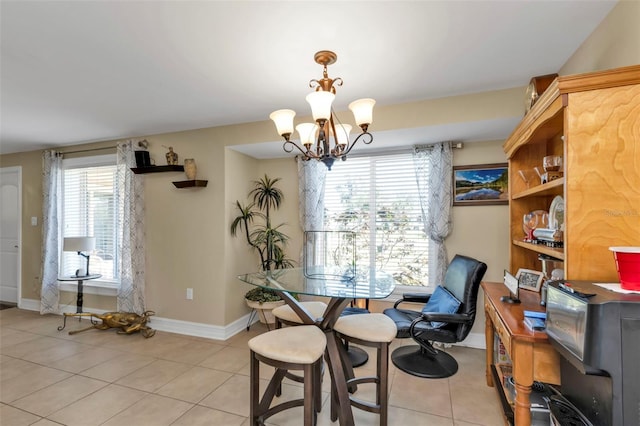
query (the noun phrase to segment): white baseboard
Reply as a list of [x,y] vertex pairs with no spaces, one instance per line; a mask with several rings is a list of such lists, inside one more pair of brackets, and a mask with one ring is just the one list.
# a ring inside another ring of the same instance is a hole
[[158,317],[151,317],[150,325],[157,330],[198,337],[202,337],[211,339],[224,341],[245,329],[249,316],[248,314],[225,326],[219,326]]
[[[241,331],[245,330],[249,317],[249,313],[239,319],[225,326],[221,326],[185,321],[153,316],[149,323],[152,328],[156,330],[192,336],[224,341]],[[19,306],[20,309],[35,311],[40,312],[40,301],[32,299],[21,299]],[[76,306],[66,305],[68,306],[62,306],[60,314],[67,313],[72,313],[76,311]],[[88,308],[84,308],[83,311],[98,314],[102,314],[108,311]]]
[[41,304],[40,300],[21,298],[18,303],[18,308],[26,310],[35,311],[40,311],[40,304]]
[[[221,326],[178,320],[160,317],[151,317],[150,323],[151,327],[157,330],[169,332],[191,336],[200,337],[223,341],[246,329],[247,323],[249,319],[249,313],[239,319],[225,326]],[[481,333],[470,333],[464,341],[456,345],[480,349],[486,349],[485,336]],[[18,306],[22,309],[36,311],[40,311],[40,300],[26,299],[22,298]],[[75,312],[76,306],[66,305],[61,310],[61,314],[65,312]],[[107,311],[88,308],[84,311],[99,314],[101,314]],[[257,318],[253,320],[256,322]]]
[[468,347],[486,350],[486,344],[485,335],[482,333],[470,333],[465,340],[456,345],[460,346]]

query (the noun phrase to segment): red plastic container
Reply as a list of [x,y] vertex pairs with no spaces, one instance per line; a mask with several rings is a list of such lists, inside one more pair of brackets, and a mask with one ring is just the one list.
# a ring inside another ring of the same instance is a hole
[[609,249],[614,253],[614,257],[622,289],[637,291],[640,291],[640,247],[610,247]]

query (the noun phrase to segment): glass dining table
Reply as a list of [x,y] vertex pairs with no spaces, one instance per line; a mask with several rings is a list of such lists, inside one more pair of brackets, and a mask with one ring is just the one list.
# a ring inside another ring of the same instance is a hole
[[[382,299],[388,297],[395,289],[395,282],[392,276],[380,270],[360,269],[354,272],[342,273],[331,270],[309,270],[305,268],[291,268],[269,271],[264,271],[239,275],[237,279],[252,285],[273,290],[278,293],[297,314],[304,324],[315,325],[325,332],[327,339],[326,359],[332,381],[338,397],[338,418],[341,426],[354,426],[354,421],[349,398],[347,379],[353,377],[353,371],[342,343],[333,332],[333,326],[346,306],[354,299]],[[329,298],[328,306],[321,318],[314,318],[297,299],[297,295],[325,297]]]

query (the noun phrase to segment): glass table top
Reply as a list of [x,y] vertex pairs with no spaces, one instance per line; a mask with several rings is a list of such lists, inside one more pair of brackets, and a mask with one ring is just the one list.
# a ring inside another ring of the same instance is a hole
[[264,271],[240,275],[237,277],[242,281],[257,286],[277,290],[283,290],[293,294],[297,294],[344,298],[382,299],[390,295],[395,287],[395,281],[391,275],[382,271],[358,270],[354,273],[350,272],[343,274],[328,270],[317,270],[311,271],[300,268],[290,268],[270,271]]

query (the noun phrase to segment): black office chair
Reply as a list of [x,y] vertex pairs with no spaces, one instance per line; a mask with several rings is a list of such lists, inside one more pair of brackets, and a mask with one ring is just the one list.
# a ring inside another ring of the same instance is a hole
[[[391,356],[393,364],[402,371],[419,377],[430,378],[444,378],[456,374],[459,365],[452,356],[433,347],[431,342],[454,343],[464,340],[472,328],[476,314],[476,306],[479,286],[487,268],[487,264],[465,256],[456,255],[448,267],[443,284],[431,294],[406,294],[394,304],[394,308],[385,309],[384,313],[396,322],[398,338],[412,338],[419,345],[403,346],[395,350]],[[427,303],[422,312],[397,308],[403,302]]]

